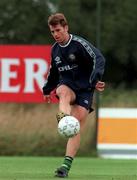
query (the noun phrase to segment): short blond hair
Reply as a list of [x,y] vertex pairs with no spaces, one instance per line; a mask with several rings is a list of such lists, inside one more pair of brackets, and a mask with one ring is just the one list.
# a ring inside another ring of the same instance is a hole
[[66,18],[64,15],[65,14],[60,13],[56,13],[51,15],[50,15],[48,19],[48,25],[54,26],[59,24],[64,27],[64,26],[68,25]]

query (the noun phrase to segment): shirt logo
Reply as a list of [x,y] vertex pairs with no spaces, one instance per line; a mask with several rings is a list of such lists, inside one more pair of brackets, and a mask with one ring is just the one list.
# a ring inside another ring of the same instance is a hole
[[56,64],[60,64],[61,62],[61,60],[59,56],[58,56],[54,59]]
[[70,54],[69,56],[69,60],[72,62],[75,61],[76,58],[74,54]]
[[60,72],[63,71],[68,71],[78,67],[78,65],[75,65],[75,64],[71,66],[70,65],[66,65],[58,68],[58,69]]

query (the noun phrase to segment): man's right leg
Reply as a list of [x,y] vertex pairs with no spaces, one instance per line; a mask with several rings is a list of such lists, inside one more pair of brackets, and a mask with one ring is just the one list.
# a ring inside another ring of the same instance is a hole
[[72,89],[71,90],[68,86],[64,85],[61,85],[56,89],[56,93],[59,98],[59,111],[64,113],[70,115],[71,111],[71,104],[75,101],[76,97],[76,96]]

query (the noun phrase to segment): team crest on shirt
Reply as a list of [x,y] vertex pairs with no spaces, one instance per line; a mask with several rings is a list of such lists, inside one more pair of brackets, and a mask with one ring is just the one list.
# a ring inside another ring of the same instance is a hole
[[74,62],[76,58],[74,54],[69,54],[69,60],[72,62]]
[[60,64],[61,62],[61,60],[59,56],[55,56],[57,57],[54,59],[56,64]]

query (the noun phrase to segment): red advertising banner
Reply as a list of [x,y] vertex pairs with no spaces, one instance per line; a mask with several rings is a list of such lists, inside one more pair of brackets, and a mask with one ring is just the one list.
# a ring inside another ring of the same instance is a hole
[[45,82],[46,82],[46,78],[48,73],[50,62],[50,56],[51,46],[47,45],[43,46],[44,45],[0,45],[0,102],[44,102],[43,96],[42,93],[42,88]]

